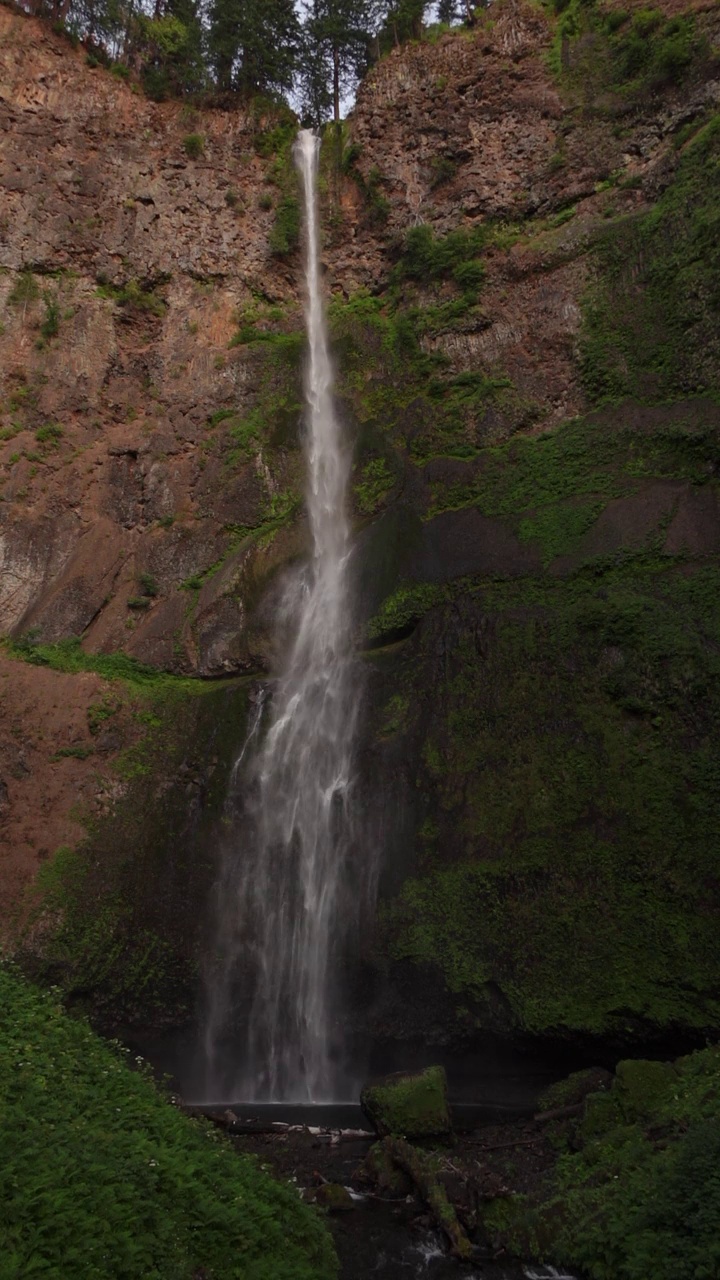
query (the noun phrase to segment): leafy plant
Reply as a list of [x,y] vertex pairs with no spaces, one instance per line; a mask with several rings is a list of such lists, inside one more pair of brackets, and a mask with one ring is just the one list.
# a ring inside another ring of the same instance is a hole
[[[162,1280],[191,1280],[203,1273],[219,1280],[332,1280],[337,1266],[330,1238],[319,1217],[299,1200],[295,1188],[274,1183],[251,1158],[238,1154],[207,1125],[187,1118],[159,1094],[141,1060],[135,1060],[131,1071],[127,1051],[99,1040],[83,1022],[66,1016],[53,993],[40,993],[4,966],[0,970],[0,1142],[3,1152],[0,1182],[3,1210],[0,1231],[4,1278],[22,1280],[32,1274],[87,1280],[137,1280],[140,1276]],[[73,852],[67,849],[63,857],[68,871],[72,869]]]
[[203,154],[204,148],[204,139],[203,135],[196,133],[192,133],[185,136],[183,140],[183,146],[186,153],[189,158],[198,158]]

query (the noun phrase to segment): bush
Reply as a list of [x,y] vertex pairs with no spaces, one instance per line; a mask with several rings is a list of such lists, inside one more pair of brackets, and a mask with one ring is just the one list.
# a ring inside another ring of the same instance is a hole
[[445,278],[453,279],[464,292],[474,292],[482,281],[484,274],[483,264],[477,260],[484,243],[484,234],[481,228],[459,229],[437,238],[429,226],[421,225],[410,230],[407,235],[402,255],[394,270],[395,280],[409,279],[420,282]]
[[40,326],[40,330],[43,341],[46,342],[57,335],[59,329],[60,313],[60,309],[57,297],[46,291],[43,295],[46,310],[45,316]]
[[36,430],[35,435],[36,440],[40,443],[48,443],[57,444],[64,434],[62,427],[57,424],[47,423]]
[[[586,1140],[582,1152],[562,1157],[557,1171],[563,1209],[559,1242],[561,1259],[572,1267],[579,1267],[593,1280],[700,1280],[711,1280],[720,1274],[720,1117],[717,1100],[720,1083],[720,1057],[717,1047],[690,1055],[667,1067],[664,1089],[657,1084],[643,1116],[625,1124],[615,1095],[622,1095],[620,1073],[611,1093],[591,1096],[580,1133]],[[660,1081],[659,1063],[621,1063],[636,1070],[652,1067]]]
[[204,139],[202,135],[195,133],[184,136],[183,147],[188,157],[193,158],[197,158],[203,154],[204,148]]
[[8,296],[7,301],[9,305],[25,305],[36,300],[39,295],[39,291],[37,283],[32,272],[29,268],[23,268],[20,272],[13,287]]
[[285,256],[297,248],[300,236],[300,210],[297,198],[293,195],[284,195],[277,208],[275,222],[270,234],[269,241],[271,252],[276,256]]
[[4,1155],[0,1172],[2,1271],[4,1280],[22,1280],[31,1275],[89,1280],[187,1280],[202,1275],[223,1280],[330,1280],[337,1273],[332,1246],[322,1222],[300,1201],[294,1188],[275,1184],[250,1158],[237,1155],[209,1126],[191,1120],[166,1103],[144,1070],[131,1070],[120,1049],[104,1044],[84,1023],[67,1017],[52,994],[41,994],[6,968],[0,968],[0,1146]]

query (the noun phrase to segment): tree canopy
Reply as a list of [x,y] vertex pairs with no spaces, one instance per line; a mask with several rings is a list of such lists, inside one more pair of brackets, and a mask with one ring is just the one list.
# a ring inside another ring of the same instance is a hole
[[405,40],[420,38],[426,18],[449,22],[471,17],[470,0],[345,0],[204,0],[19,0],[30,12],[47,18],[86,45],[90,59],[115,64],[120,73],[138,75],[149,95],[158,100],[171,96],[189,97],[209,92],[234,93],[248,99],[257,94],[286,97],[299,104],[304,120],[317,126],[331,117],[338,121],[343,106],[366,70],[382,53]]

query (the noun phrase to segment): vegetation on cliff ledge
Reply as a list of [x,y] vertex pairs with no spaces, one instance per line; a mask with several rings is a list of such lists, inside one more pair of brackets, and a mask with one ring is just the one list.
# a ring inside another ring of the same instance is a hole
[[98,1039],[85,1024],[65,1015],[52,992],[40,994],[11,971],[0,966],[0,1146],[4,1154],[0,1173],[2,1273],[4,1280],[24,1280],[31,1275],[72,1277],[76,1280],[182,1280],[203,1275],[222,1280],[330,1280],[337,1273],[331,1239],[314,1211],[301,1203],[294,1188],[273,1182],[251,1158],[235,1154],[215,1130],[183,1115],[163,1099],[138,1061],[131,1068],[122,1051]]

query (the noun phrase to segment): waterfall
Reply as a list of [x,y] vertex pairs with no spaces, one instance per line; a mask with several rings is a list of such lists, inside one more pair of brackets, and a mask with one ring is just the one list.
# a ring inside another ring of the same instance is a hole
[[[351,801],[354,741],[358,706],[358,672],[352,653],[349,587],[350,532],[346,508],[351,456],[333,405],[333,378],[321,285],[316,187],[320,142],[310,130],[302,130],[295,145],[305,216],[305,315],[308,343],[305,383],[304,449],[307,467],[307,507],[312,538],[311,562],[288,575],[279,616],[290,623],[293,639],[264,709],[261,701],[234,774],[240,799],[217,888],[217,924],[205,1033],[209,1091],[254,1101],[336,1101],[340,1085],[340,1039],[334,1030],[336,973],[358,903]],[[241,1007],[245,1009],[246,1042],[238,1072],[229,1075],[223,1056]]]

